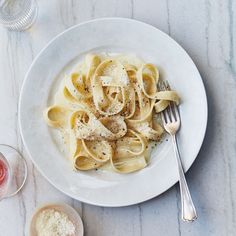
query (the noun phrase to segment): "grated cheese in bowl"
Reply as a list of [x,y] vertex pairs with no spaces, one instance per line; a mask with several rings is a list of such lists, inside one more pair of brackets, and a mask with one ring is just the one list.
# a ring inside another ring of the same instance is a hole
[[37,209],[33,215],[29,227],[29,236],[83,236],[84,232],[83,223],[78,213],[75,209],[70,206],[66,204],[47,204]]

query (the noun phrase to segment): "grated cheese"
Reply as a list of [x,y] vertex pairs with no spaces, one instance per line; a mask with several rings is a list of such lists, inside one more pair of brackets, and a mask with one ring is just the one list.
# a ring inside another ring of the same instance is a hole
[[37,236],[71,236],[75,235],[75,228],[74,224],[70,221],[67,215],[61,212],[57,211],[53,209],[46,209],[39,213],[39,214],[36,220],[36,226]]

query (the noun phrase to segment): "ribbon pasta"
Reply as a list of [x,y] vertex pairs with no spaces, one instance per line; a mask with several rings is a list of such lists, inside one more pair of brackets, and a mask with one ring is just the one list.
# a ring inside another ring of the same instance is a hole
[[176,92],[171,90],[165,91],[160,91],[159,86],[159,73],[157,68],[153,64],[145,63],[135,56],[129,55],[118,55],[114,56],[89,54],[81,63],[76,66],[73,70],[61,83],[56,96],[54,105],[48,107],[44,112],[44,117],[47,124],[52,127],[61,130],[69,136],[69,147],[70,159],[74,169],[82,171],[96,169],[108,164],[118,173],[130,173],[141,169],[147,166],[147,153],[149,141],[159,141],[164,131],[156,118],[156,114],[162,111],[168,106],[170,101],[179,102],[179,97]]

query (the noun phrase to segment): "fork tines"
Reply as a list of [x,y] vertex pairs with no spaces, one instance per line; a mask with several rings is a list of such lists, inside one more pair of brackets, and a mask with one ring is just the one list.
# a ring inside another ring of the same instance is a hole
[[[180,121],[180,119],[178,109],[176,104],[175,103],[175,102],[170,101],[168,106],[162,113],[162,119],[164,124],[173,122]],[[165,91],[170,90],[170,86],[167,80],[162,80],[160,83],[160,89]]]

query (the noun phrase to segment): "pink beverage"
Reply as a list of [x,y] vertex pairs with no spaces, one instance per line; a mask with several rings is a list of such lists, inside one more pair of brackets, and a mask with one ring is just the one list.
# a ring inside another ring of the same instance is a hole
[[26,180],[27,174],[27,165],[25,160],[19,152],[14,148],[8,145],[2,144],[0,144],[0,201],[5,198],[11,197],[15,195],[20,191],[24,184]]
[[1,152],[0,154],[0,197],[3,197],[6,189],[9,177],[9,167],[6,160],[5,159],[5,158]]

